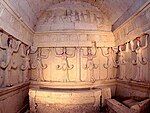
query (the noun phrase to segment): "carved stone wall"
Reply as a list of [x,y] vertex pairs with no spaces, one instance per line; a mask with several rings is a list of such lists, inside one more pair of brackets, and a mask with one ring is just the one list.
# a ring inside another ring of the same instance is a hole
[[137,37],[144,33],[148,33],[150,28],[150,22],[149,24],[150,18],[150,6],[148,2],[147,5],[143,8],[137,12],[136,13],[133,17],[130,18],[114,31],[113,32],[115,36],[115,41],[117,46],[118,45],[123,44],[130,41],[130,40],[134,40],[135,38],[136,37]]
[[[150,30],[150,23],[149,25],[150,17],[150,4],[148,3],[147,5],[138,12],[131,18],[114,31],[116,45],[122,45],[118,47],[120,47],[120,51],[118,54],[118,59],[121,62],[118,68],[117,77],[119,82],[121,82],[122,83],[118,84],[116,92],[117,95],[125,96],[129,96],[130,94],[130,92],[134,92],[132,96],[136,96],[136,93],[139,97],[141,95],[149,96],[149,88],[147,87],[143,87],[145,84],[145,86],[149,86],[150,80],[150,75],[149,77],[150,70],[149,72],[150,62],[150,58],[149,60],[150,52],[149,54],[150,46],[150,36],[149,38]],[[141,89],[143,90],[141,92],[135,91],[139,89],[137,87],[140,83],[143,84],[144,84]],[[126,83],[132,83],[129,85],[126,84],[126,88],[124,85],[124,84],[123,80]],[[122,92],[127,92],[125,93],[120,93]]]
[[29,84],[27,83],[25,84],[21,84],[14,86],[10,88],[0,88],[0,113],[24,113],[28,107],[28,100],[29,102],[28,96],[29,86],[28,88]]
[[0,29],[6,30],[5,31],[13,36],[17,39],[23,42],[23,43],[31,45],[32,40],[31,38],[33,37],[33,33],[30,28],[26,26],[18,15],[16,15],[12,9],[2,0],[1,2],[0,0]]
[[58,31],[52,31],[40,33],[35,33],[33,41],[34,41],[34,45],[38,47],[78,47],[87,46],[91,46],[91,42],[96,42],[97,47],[113,47],[115,45],[114,40],[115,38],[112,32],[106,31],[91,31],[83,30],[79,31],[69,30],[62,30]]
[[25,24],[31,28],[33,28],[34,25],[36,20],[37,20],[35,12],[31,7],[31,4],[28,3],[31,1],[23,0],[18,0],[20,1],[16,0],[1,0],[2,2],[7,4],[9,7],[10,8],[14,11],[12,12],[15,13],[17,17],[19,17]]
[[44,111],[45,113],[52,112],[59,113],[63,112],[80,113],[84,112],[91,113],[91,112],[98,113],[100,104],[102,101],[102,97],[101,93],[102,89],[107,87],[111,88],[110,94],[105,93],[104,95],[110,95],[115,95],[116,84],[115,80],[116,76],[116,70],[115,57],[116,55],[115,48],[111,47],[97,47],[95,42],[92,42],[91,46],[87,46],[83,47],[79,46],[75,47],[40,47],[36,48],[32,48],[31,53],[31,81],[29,94],[30,96],[30,109],[31,113],[35,113],[37,112],[41,113]]
[[60,30],[69,29],[74,30],[78,29],[91,30],[100,30],[109,31],[111,30],[111,26],[109,21],[108,20],[104,15],[97,7],[93,6],[92,5],[85,2],[69,1],[65,0],[67,1],[61,2],[59,4],[55,4],[50,7],[39,17],[36,25],[35,30],[39,32],[43,31]]
[[[72,87],[69,85],[77,85],[77,87],[85,87],[83,86],[79,86],[76,84],[89,83],[90,88],[90,84],[96,82],[97,86],[99,81],[105,81],[115,79],[116,75],[115,60],[115,56],[116,54],[113,49],[109,48],[110,47],[106,48],[82,47],[55,47],[45,48],[39,47],[35,54],[31,54],[31,62],[32,68],[31,72],[32,72],[31,80],[34,81],[45,82],[51,84],[57,83],[56,86],[59,84],[65,85],[69,87]],[[56,85],[52,86],[55,87],[55,86]]]
[[32,42],[31,38],[33,37],[33,32],[22,22],[21,18],[17,16],[10,7],[2,0],[0,2],[0,113],[21,113],[25,112],[29,105],[28,91],[29,89],[29,79],[30,79],[28,71],[29,67],[29,52],[27,51],[28,47],[29,44],[30,46]]
[[28,48],[28,45],[23,44],[22,42],[18,41],[15,39],[10,35],[3,31],[1,31],[0,38],[0,71],[0,86],[3,87],[12,86],[17,84],[24,83],[29,81],[28,68],[29,70],[29,53],[27,52]]
[[[92,3],[77,1],[62,0],[50,5],[51,7],[47,8],[38,18],[31,9],[27,0],[21,1],[9,0],[11,5],[6,2],[6,0],[1,0],[0,3],[0,112],[5,113],[13,112],[11,113],[21,112],[24,107],[23,104],[26,97],[27,99],[28,85],[29,79],[31,79],[31,83],[30,87],[34,89],[30,91],[31,110],[36,113],[38,109],[40,113],[45,109],[45,113],[50,110],[54,111],[63,104],[67,104],[71,110],[75,106],[71,106],[72,102],[77,108],[74,112],[80,113],[77,111],[85,109],[78,104],[84,104],[88,111],[89,111],[96,106],[96,110],[100,106],[101,92],[102,88],[106,87],[110,87],[113,96],[137,96],[150,97],[149,87],[150,79],[149,73],[150,61],[149,57],[150,55],[149,37],[150,29],[150,5],[148,4],[135,15],[119,27],[112,33],[110,20],[117,20],[118,16],[111,18],[110,13],[115,11],[101,11],[98,6],[92,5]],[[11,99],[15,102],[12,108],[7,109],[7,103],[9,107],[12,102],[8,103]],[[34,32],[29,28],[33,26],[36,32],[33,36]],[[15,2],[17,3],[16,9],[11,8],[13,7]],[[104,3],[107,7],[103,9],[106,9],[111,3],[106,4],[104,0]],[[121,11],[117,11],[117,15],[122,15]],[[55,99],[60,96],[59,100],[55,101],[53,98]],[[34,99],[37,99],[37,103],[33,103]],[[139,92],[137,86],[141,86],[140,90]],[[34,26],[34,20],[38,23]],[[133,3],[127,3],[129,6]],[[129,9],[126,7],[120,7],[122,8]],[[57,111],[61,112],[62,108]],[[19,15],[17,11],[19,7]],[[60,100],[60,104],[56,102]],[[53,109],[49,109],[49,105]],[[103,14],[109,12],[107,15]]]

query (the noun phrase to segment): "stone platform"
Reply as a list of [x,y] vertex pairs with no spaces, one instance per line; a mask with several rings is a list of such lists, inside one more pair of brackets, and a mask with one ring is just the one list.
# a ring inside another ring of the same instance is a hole
[[58,89],[45,88],[41,89],[30,89],[29,93],[30,99],[30,113],[37,113],[35,112],[42,113],[99,113],[100,102],[101,98],[101,89],[64,89]]

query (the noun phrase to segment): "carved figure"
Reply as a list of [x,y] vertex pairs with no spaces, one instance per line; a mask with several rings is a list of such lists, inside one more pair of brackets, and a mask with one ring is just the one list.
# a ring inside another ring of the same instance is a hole
[[89,70],[90,75],[87,76],[90,76],[90,80],[91,82],[95,82],[96,80],[94,76],[94,69],[97,69],[98,67],[94,62],[93,60],[96,56],[97,51],[96,48],[96,43],[94,42],[92,42],[94,47],[94,51],[95,50],[93,54],[92,52],[92,48],[91,47],[87,47],[87,54],[84,54],[82,51],[83,55],[82,53],[83,58],[87,58],[87,61],[85,65],[84,69]]
[[147,75],[143,75],[145,70],[146,69],[144,65],[148,64],[146,63],[148,62],[146,56],[145,58],[143,54],[143,50],[145,50],[148,46],[148,36],[150,35],[146,34],[142,35],[145,36],[146,40],[145,39],[145,44],[146,45],[142,46],[141,45],[140,37],[139,37],[135,40],[137,40],[137,49],[135,51],[137,56],[137,60],[135,62],[138,68],[138,74],[135,79],[135,80],[140,81],[146,81],[142,79],[146,79],[143,77]]
[[[113,47],[108,47],[107,49],[107,53],[106,54],[104,53],[102,48],[100,48],[103,56],[107,58],[107,63],[106,63],[103,65],[105,69],[106,68],[108,72],[108,68],[109,69],[114,67],[115,68],[119,67],[118,66],[118,65],[116,61],[116,58],[114,57],[116,57],[114,53],[115,53],[113,49]],[[108,75],[108,73],[107,71],[107,78],[105,79],[109,79],[109,77],[109,76],[113,76],[112,75]],[[115,77],[110,77],[110,80],[111,79]],[[112,71],[112,70],[111,69],[111,71]]]
[[23,61],[21,67],[21,69],[23,74],[22,77],[23,75],[22,81],[25,82],[29,80],[28,73],[28,69],[30,69],[31,68],[30,63],[29,52],[30,54],[30,47],[27,48],[29,49],[27,49],[25,54],[22,55]]
[[[46,57],[46,58],[49,56],[42,56],[41,53],[42,51],[40,47],[37,54],[36,63],[34,62],[31,66],[32,69],[36,69],[37,75],[36,73],[37,77],[36,80],[39,81],[46,81],[44,77],[43,70],[44,69],[48,68],[47,67],[47,65],[45,64],[43,64],[42,59]],[[49,54],[48,53],[48,55],[49,55]]]
[[16,48],[13,48],[13,41],[12,36],[8,36],[7,45],[8,46],[2,46],[1,44],[0,48],[4,50],[6,50],[6,54],[5,58],[6,56],[6,61],[1,62],[0,67],[5,70],[5,74],[4,85],[5,86],[9,87],[13,85],[11,82],[10,78],[11,74],[11,69],[14,68],[14,69],[18,67],[16,66],[14,61],[12,60],[13,54],[13,53],[18,51],[19,49],[19,47],[21,43],[19,40]]
[[122,49],[123,45],[121,45],[117,48],[119,48],[119,62],[118,60],[119,65],[122,65],[126,63],[125,56],[125,54]]
[[106,68],[106,69],[110,67],[118,67],[117,62],[115,60],[114,51],[112,47],[108,47],[107,51],[109,51],[105,54],[104,54],[102,49],[101,47],[102,55],[105,57],[107,57],[107,62],[108,63],[104,64],[104,68]]
[[125,51],[122,50],[122,47],[125,45],[121,45],[117,48],[119,49],[119,53],[118,54],[119,58],[118,63],[120,71],[120,75],[119,79],[123,80],[125,78],[126,68],[126,63],[127,63],[125,59]]
[[61,53],[58,53],[56,49],[55,48],[55,53],[56,57],[61,57],[62,61],[63,62],[59,65],[57,65],[57,69],[59,70],[63,70],[65,73],[63,77],[63,82],[67,82],[70,81],[69,74],[69,70],[70,70],[75,66],[73,65],[70,66],[68,60],[68,58],[73,58],[75,56],[75,52],[71,53],[73,54],[68,54],[67,52],[67,48],[65,47],[63,48]]

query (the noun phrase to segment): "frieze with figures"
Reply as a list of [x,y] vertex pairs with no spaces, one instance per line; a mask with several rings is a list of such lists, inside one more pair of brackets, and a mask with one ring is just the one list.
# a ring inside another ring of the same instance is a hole
[[[30,49],[29,49],[28,45],[27,45],[20,41],[15,39],[14,37],[8,34],[3,31],[0,31],[0,51],[1,55],[0,60],[0,71],[1,81],[0,86],[5,87],[10,87],[16,84],[28,82],[29,80],[28,70],[30,67],[30,63],[29,53]],[[15,78],[15,82],[14,80]],[[21,62],[18,62],[19,61]]]
[[[140,81],[147,82],[148,78],[144,77],[143,73],[144,69],[142,66],[147,66],[148,62],[147,55],[143,52],[147,49],[148,45],[148,34],[144,34],[139,37],[126,43],[125,44],[114,47],[97,47],[95,42],[91,44],[93,46],[77,47],[48,47],[53,51],[50,57],[54,58],[54,60],[56,56],[58,61],[56,64],[53,60],[51,62],[48,57],[46,62],[50,61],[51,66],[46,67],[49,68],[53,65],[55,65],[53,69],[54,73],[50,71],[50,76],[58,75],[57,71],[62,71],[58,74],[61,74],[60,79],[62,76],[62,82],[76,82],[70,77],[73,76],[80,77],[75,79],[78,81],[83,82],[93,82],[101,80],[118,79],[123,80],[136,81]],[[106,77],[102,79],[102,76],[99,72],[105,72],[106,70],[106,72],[103,76],[107,76]],[[125,70],[129,67],[127,66],[131,66],[131,67],[128,72],[132,72],[127,74]],[[72,73],[76,73],[77,69],[79,71],[80,75],[72,75]],[[61,82],[61,80],[54,79],[56,80],[50,79],[52,80],[47,80],[50,81]],[[137,69],[138,74],[137,74],[134,78],[132,74],[134,74],[134,77],[135,75],[134,71]],[[117,74],[117,71],[115,70],[120,70],[120,74],[118,78]],[[69,48],[71,48],[72,52],[68,53]],[[104,59],[106,60],[101,61],[100,58]],[[137,65],[136,69],[133,67]],[[146,78],[143,81],[142,78]],[[103,66],[103,68],[99,67]],[[46,74],[46,70],[45,68],[45,72]],[[144,42],[144,44],[141,43]]]
[[[29,46],[18,40],[14,39],[14,37],[5,33],[5,32],[1,31],[0,38],[0,48],[1,52],[0,67],[1,78],[4,79],[0,83],[2,87],[9,87],[14,85],[20,83],[28,82],[30,78],[28,73],[31,72],[31,80],[39,82],[60,82],[64,83],[75,82],[89,82],[93,83],[97,81],[104,81],[114,79],[134,81],[148,82],[149,80],[144,70],[148,67],[149,60],[147,56],[148,42],[149,36],[148,34],[144,34],[122,45],[115,47],[97,47],[96,42],[91,42],[91,46],[78,47],[39,47]],[[128,74],[124,71],[129,67],[127,66],[131,66],[131,72],[133,73]],[[18,81],[14,83],[12,80],[12,76],[15,76]],[[117,76],[117,69],[121,72],[119,76]],[[135,70],[137,74],[135,76]],[[19,64],[18,60],[21,61]],[[14,74],[17,72],[19,74]]]

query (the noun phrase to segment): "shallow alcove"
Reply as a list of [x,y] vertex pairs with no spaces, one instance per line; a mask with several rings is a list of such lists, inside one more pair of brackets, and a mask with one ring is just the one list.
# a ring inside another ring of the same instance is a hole
[[0,3],[0,113],[83,113],[150,113],[150,56],[149,47],[150,41],[150,1],[148,0],[1,0]]

